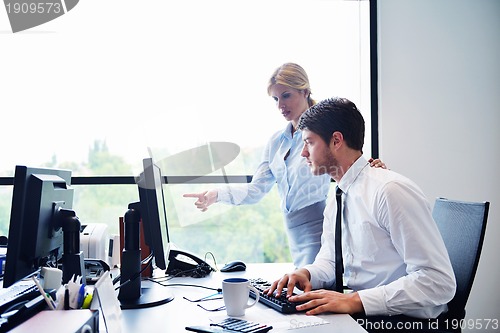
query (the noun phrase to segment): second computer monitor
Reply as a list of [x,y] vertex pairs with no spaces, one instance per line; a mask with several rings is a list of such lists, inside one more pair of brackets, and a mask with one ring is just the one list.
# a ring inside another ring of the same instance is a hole
[[71,209],[73,200],[73,190],[70,186],[71,182],[71,171],[54,169],[36,168],[18,165],[15,170],[14,184],[6,261],[3,286],[7,287],[19,280],[37,272],[43,266],[56,266],[63,253],[63,234],[60,216],[60,209]]
[[143,160],[143,172],[141,173],[137,182],[139,191],[140,203],[140,209],[144,232],[145,241],[154,255],[156,266],[163,270],[167,270],[169,253],[170,248],[165,203],[162,184],[162,177],[160,168],[154,164],[152,158],[147,158]]

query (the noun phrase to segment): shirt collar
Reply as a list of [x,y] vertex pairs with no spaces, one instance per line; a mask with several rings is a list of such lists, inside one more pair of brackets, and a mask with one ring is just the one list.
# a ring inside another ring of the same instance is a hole
[[362,171],[363,169],[369,165],[368,161],[362,156],[360,156],[351,166],[343,176],[339,183],[338,182],[338,187],[344,192],[342,193],[347,193],[350,187],[355,181]]
[[289,140],[293,139],[297,134],[301,132],[300,130],[297,130],[294,134],[292,138],[292,126],[293,126],[291,122],[288,122],[287,126],[285,128],[282,133],[282,136]]

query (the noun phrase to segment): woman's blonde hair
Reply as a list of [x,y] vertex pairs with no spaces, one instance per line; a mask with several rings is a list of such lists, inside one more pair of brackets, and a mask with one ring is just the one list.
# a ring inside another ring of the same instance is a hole
[[271,95],[271,87],[277,84],[280,84],[295,89],[300,90],[304,90],[307,92],[307,96],[309,107],[317,103],[311,97],[311,90],[309,81],[308,76],[304,69],[300,65],[293,63],[285,63],[276,69],[273,74],[269,80],[267,90],[268,94]]

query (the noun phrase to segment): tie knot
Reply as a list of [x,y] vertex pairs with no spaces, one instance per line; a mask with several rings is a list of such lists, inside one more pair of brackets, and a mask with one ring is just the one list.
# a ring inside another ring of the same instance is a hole
[[343,192],[337,185],[336,190],[336,196],[341,196]]

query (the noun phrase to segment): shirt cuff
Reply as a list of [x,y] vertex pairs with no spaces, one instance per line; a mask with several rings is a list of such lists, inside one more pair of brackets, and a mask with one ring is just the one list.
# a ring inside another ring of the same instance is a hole
[[219,188],[217,188],[217,195],[216,202],[229,203],[230,203],[230,196],[229,191],[227,188],[221,187]]
[[374,288],[362,290],[357,291],[363,305],[364,311],[367,316],[380,315],[389,315],[386,305],[384,287],[377,287],[379,288]]
[[314,265],[311,264],[301,267],[309,271],[310,277],[310,282],[313,290],[316,289],[320,289],[324,288],[322,281],[318,278],[318,269],[315,268]]

